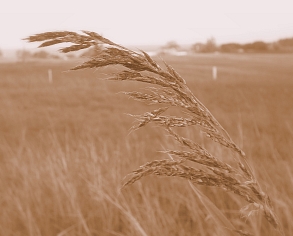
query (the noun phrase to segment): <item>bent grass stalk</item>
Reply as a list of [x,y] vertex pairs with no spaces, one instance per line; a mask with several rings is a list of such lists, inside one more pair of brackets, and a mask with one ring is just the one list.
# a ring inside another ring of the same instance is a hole
[[[204,105],[195,97],[188,87],[184,79],[169,65],[165,63],[165,70],[144,51],[136,52],[128,49],[109,40],[94,32],[84,31],[80,34],[75,32],[63,31],[59,32],[47,32],[34,35],[25,39],[31,42],[43,42],[39,47],[45,47],[61,43],[73,43],[59,50],[64,53],[81,50],[91,47],[100,46],[102,50],[100,54],[73,68],[73,70],[120,65],[126,68],[113,75],[109,80],[124,81],[136,81],[153,85],[144,92],[125,92],[125,94],[134,99],[147,104],[155,104],[162,107],[133,117],[138,121],[132,128],[132,131],[153,123],[160,126],[184,148],[184,150],[168,150],[164,152],[173,158],[168,159],[151,161],[141,166],[130,174],[129,179],[123,184],[123,188],[149,175],[180,177],[187,180],[193,185],[201,185],[218,187],[228,192],[232,192],[248,202],[242,209],[248,217],[252,212],[263,212],[265,218],[280,234],[284,235],[279,222],[274,212],[270,198],[262,189],[246,159],[245,153],[233,141],[227,132]],[[232,164],[225,163],[217,157],[213,155],[201,145],[194,141],[181,136],[176,130],[181,127],[197,126],[208,138],[233,152]],[[203,200],[203,195],[193,188],[202,203],[216,215],[215,206],[211,206],[212,202]],[[172,107],[179,108],[186,117],[165,114]],[[232,228],[231,223],[222,223],[223,226],[240,235],[252,235],[246,232]],[[193,167],[188,163],[198,163],[199,168]]]

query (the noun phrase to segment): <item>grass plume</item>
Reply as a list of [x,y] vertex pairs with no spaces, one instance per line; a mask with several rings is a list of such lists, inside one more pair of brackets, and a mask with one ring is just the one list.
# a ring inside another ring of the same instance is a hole
[[[148,162],[132,172],[123,186],[125,187],[149,175],[179,177],[188,180],[194,185],[201,185],[221,188],[225,191],[232,192],[245,200],[248,204],[242,208],[250,210],[245,214],[249,216],[253,211],[261,211],[268,222],[283,236],[282,230],[278,219],[274,212],[271,201],[267,193],[263,191],[254,174],[246,158],[244,151],[235,144],[227,132],[204,105],[198,100],[188,87],[185,80],[169,65],[165,63],[164,69],[144,51],[136,52],[128,49],[109,40],[94,32],[82,31],[82,34],[66,31],[60,32],[48,32],[34,35],[27,38],[28,42],[42,42],[40,48],[61,43],[72,43],[72,45],[59,50],[64,53],[80,50],[94,46],[103,46],[100,54],[71,69],[74,70],[119,65],[125,67],[108,79],[122,82],[123,80],[141,82],[151,85],[145,92],[125,92],[126,95],[134,99],[147,104],[154,104],[160,107],[143,114],[134,116],[137,122],[131,129],[135,130],[152,123],[163,128],[168,135],[178,142],[181,150],[166,150],[165,153],[173,158]],[[197,126],[205,134],[206,138],[230,150],[233,154],[231,160],[226,163],[195,141],[181,136],[178,128]],[[172,108],[179,109],[184,116],[170,115]],[[240,230],[230,229],[241,235],[251,235]],[[194,167],[193,163],[197,163],[198,168]]]

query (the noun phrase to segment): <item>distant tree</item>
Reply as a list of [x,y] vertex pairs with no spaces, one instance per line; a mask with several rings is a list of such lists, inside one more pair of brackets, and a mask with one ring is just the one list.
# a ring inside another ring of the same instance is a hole
[[215,52],[217,49],[216,41],[214,37],[211,37],[211,38],[207,40],[204,50],[204,52]]
[[36,52],[33,54],[32,55],[33,58],[44,59],[50,58],[51,54],[46,51],[43,50],[41,51]]
[[32,53],[26,50],[17,50],[16,53],[17,58],[23,62],[24,62],[29,58],[30,58],[32,54],[30,54]]
[[272,42],[274,43],[269,43],[267,44],[268,50],[268,51],[273,52],[277,52],[281,51],[281,48],[278,42]]
[[285,46],[293,47],[293,38],[284,38],[286,39],[282,39],[278,41],[278,44],[282,46],[283,46],[287,47]]
[[269,48],[267,44],[261,41],[256,41],[256,42],[245,44],[243,45],[243,49],[247,52],[264,52],[268,51]]
[[191,49],[193,52],[197,52],[206,53],[218,51],[216,50],[218,49],[216,43],[215,38],[211,37],[209,40],[208,38],[205,44],[201,43],[197,43],[192,45]]
[[242,45],[237,43],[226,43],[228,44],[223,44],[220,46],[220,50],[223,52],[227,52],[230,53],[234,52],[238,52],[242,50]]
[[286,52],[293,52],[293,38],[284,38],[286,39],[282,39],[278,40],[276,44],[278,45],[278,47],[279,51]]
[[0,57],[4,56],[3,55],[3,53],[1,49],[0,50]]
[[31,55],[32,58],[41,59],[60,59],[60,56],[52,54],[47,51],[43,50],[39,51],[38,51],[32,54]]

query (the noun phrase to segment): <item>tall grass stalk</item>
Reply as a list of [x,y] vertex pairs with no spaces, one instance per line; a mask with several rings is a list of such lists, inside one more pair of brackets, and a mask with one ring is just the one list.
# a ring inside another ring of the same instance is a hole
[[[267,193],[262,189],[251,168],[243,150],[235,144],[227,132],[204,105],[198,100],[188,87],[184,79],[169,65],[165,63],[164,69],[144,51],[135,52],[115,43],[94,32],[84,31],[80,34],[75,32],[63,31],[61,32],[48,32],[34,35],[27,38],[28,42],[43,42],[39,47],[44,47],[61,43],[72,43],[72,45],[64,47],[59,51],[66,53],[97,46],[102,48],[100,54],[73,68],[75,70],[119,65],[124,67],[108,79],[118,81],[136,81],[152,85],[143,92],[136,91],[123,93],[134,99],[150,105],[156,104],[157,108],[140,115],[135,115],[136,123],[131,129],[135,130],[152,123],[163,128],[167,135],[171,136],[181,146],[176,149],[162,151],[172,157],[161,160],[155,160],[144,164],[130,174],[123,187],[134,183],[142,178],[150,175],[178,177],[188,180],[193,186],[200,185],[220,188],[225,191],[233,193],[246,201],[246,205],[240,211],[248,217],[254,212],[262,212],[265,218],[279,234],[284,235],[277,217],[274,212],[271,200]],[[231,159],[223,158],[213,154],[202,145],[195,141],[182,136],[179,128],[186,128],[195,126],[209,139],[232,152]],[[198,196],[209,211],[217,218],[216,209],[208,199],[204,200],[202,195],[196,190]],[[221,225],[233,232],[242,235],[251,235],[250,233],[234,229],[232,223],[222,221]],[[144,236],[145,232],[136,224],[137,229]],[[173,114],[174,109],[180,110],[180,115]]]

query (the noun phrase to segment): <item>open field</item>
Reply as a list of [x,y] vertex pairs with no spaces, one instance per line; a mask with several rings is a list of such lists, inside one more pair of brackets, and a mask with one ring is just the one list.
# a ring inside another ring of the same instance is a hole
[[[150,126],[131,133],[129,131],[134,119],[125,113],[140,114],[150,109],[140,103],[129,99],[118,91],[132,91],[145,87],[138,83],[106,81],[99,78],[109,77],[115,68],[66,72],[76,62],[45,62],[9,63],[0,63],[0,202],[1,206],[0,221],[0,235],[40,235],[44,236],[101,235],[146,235],[150,236],[167,235],[202,235],[211,236],[223,234],[192,191],[187,181],[181,179],[169,178],[148,177],[120,191],[124,177],[134,169],[148,161],[165,157],[156,151],[171,148],[175,143],[164,136],[162,130]],[[271,196],[276,212],[280,219],[286,235],[292,235],[293,204],[293,58],[293,54],[271,55],[252,54],[234,55],[211,55],[207,54],[190,57],[169,57],[165,59],[186,81],[192,91],[203,103],[230,134],[235,142],[245,151],[263,188]],[[239,210],[245,203],[233,195],[214,188],[199,187],[225,214],[238,229],[244,229],[258,236],[277,234],[261,215],[253,215],[247,219],[242,219]],[[208,148],[219,155],[226,155],[227,152],[214,144],[206,142]],[[212,66],[218,66],[218,80],[212,81]],[[53,70],[53,83],[48,82],[48,68]],[[191,131],[186,130],[186,136],[191,138],[195,136]]]

